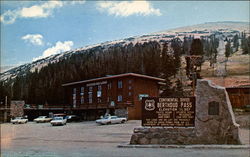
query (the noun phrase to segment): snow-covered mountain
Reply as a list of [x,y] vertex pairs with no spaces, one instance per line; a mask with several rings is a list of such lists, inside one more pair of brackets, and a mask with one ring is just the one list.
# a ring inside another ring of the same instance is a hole
[[238,33],[245,31],[249,36],[249,30],[250,30],[248,22],[211,22],[207,23],[190,26],[177,28],[164,31],[157,32],[145,35],[132,37],[124,39],[114,41],[110,41],[102,43],[84,47],[54,55],[29,63],[13,68],[0,74],[0,82],[8,79],[12,79],[19,75],[25,75],[28,71],[32,72],[36,69],[39,70],[43,67],[48,65],[50,63],[54,63],[67,58],[73,54],[77,53],[81,53],[86,50],[95,49],[100,47],[105,49],[109,47],[125,45],[131,43],[135,44],[138,43],[142,43],[151,41],[155,41],[162,42],[169,41],[177,37],[183,40],[184,37],[192,35],[196,38],[203,36],[208,36],[212,34],[222,34],[225,36],[231,36]]

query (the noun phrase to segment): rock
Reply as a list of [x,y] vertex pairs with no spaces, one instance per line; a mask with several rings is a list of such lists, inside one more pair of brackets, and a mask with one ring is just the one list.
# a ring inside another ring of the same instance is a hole
[[[196,110],[195,129],[197,138],[203,138],[204,143],[223,144],[229,144],[240,143],[238,135],[238,129],[239,125],[235,121],[234,113],[233,113],[231,104],[227,93],[224,87],[212,85],[211,81],[205,80],[197,80],[197,86],[195,94],[196,94]],[[234,139],[235,141],[231,140]]]
[[140,143],[138,144],[146,145],[144,144],[149,144],[149,140],[147,138],[143,137],[144,138],[140,138],[138,142]]
[[196,97],[196,103],[195,128],[171,128],[169,127],[165,128],[155,127],[157,128],[142,127],[134,129],[134,134],[132,135],[130,143],[133,144],[240,144],[238,132],[239,126],[235,121],[234,113],[233,113],[231,104],[227,93],[225,88],[217,86],[212,85],[211,81],[203,80],[197,80]]
[[150,144],[158,144],[159,143],[159,139],[158,138],[154,138],[150,140]]

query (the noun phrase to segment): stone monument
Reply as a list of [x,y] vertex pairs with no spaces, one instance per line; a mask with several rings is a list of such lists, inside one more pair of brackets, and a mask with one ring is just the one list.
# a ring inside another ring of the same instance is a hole
[[197,80],[197,87],[195,93],[196,98],[195,109],[195,123],[194,127],[145,127],[135,128],[129,144],[183,144],[185,145],[190,144],[241,144],[238,133],[239,125],[235,121],[235,119],[231,104],[227,93],[224,87],[213,85],[211,81],[207,80]]

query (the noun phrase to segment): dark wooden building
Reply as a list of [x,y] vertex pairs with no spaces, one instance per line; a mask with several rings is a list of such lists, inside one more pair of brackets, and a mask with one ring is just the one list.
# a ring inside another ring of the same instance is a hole
[[247,106],[245,105],[250,105],[250,85],[246,86],[242,86],[232,87],[227,87],[226,89],[228,93],[232,106],[236,108],[241,108]]
[[102,115],[106,113],[113,114],[120,116],[126,116],[130,119],[141,119],[141,101],[142,97],[159,97],[159,89],[160,85],[164,79],[139,74],[131,73],[126,73],[124,74],[116,75],[104,77],[81,81],[63,84],[65,88],[67,97],[67,102],[71,107],[73,113],[82,116],[83,119],[87,120],[91,120],[97,118]]

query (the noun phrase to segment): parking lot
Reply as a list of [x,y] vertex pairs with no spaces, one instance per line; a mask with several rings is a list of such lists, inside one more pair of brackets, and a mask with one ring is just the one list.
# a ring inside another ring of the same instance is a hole
[[94,157],[99,156],[105,157],[114,156],[119,156],[126,157],[133,156],[137,157],[152,156],[200,156],[230,156],[249,157],[249,151],[245,149],[222,150],[218,149],[170,149],[136,148],[117,148],[117,145],[129,142],[133,129],[133,128],[141,126],[140,121],[135,121],[133,120],[123,124],[103,125],[97,125],[94,121],[74,123],[67,123],[67,125],[61,126],[51,126],[50,123],[39,123],[29,122],[26,124],[18,124],[14,125],[9,123],[1,124],[1,151],[3,157],[43,157],[57,157],[61,156],[65,157],[78,156]]

